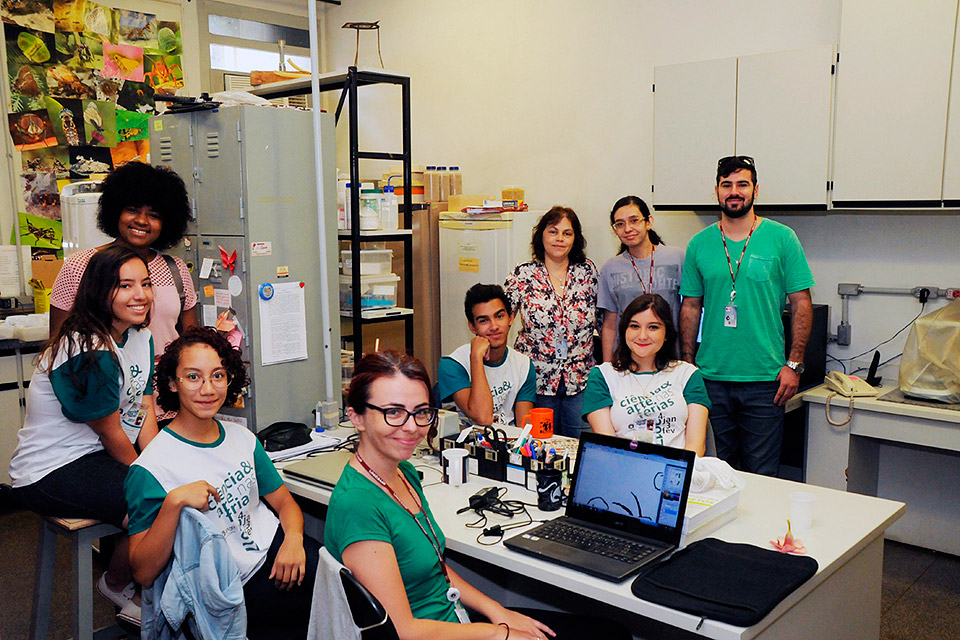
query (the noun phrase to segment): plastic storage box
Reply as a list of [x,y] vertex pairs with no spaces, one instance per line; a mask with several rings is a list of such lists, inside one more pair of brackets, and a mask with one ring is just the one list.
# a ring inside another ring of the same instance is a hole
[[[361,284],[359,294],[361,310],[389,308],[397,305],[397,291],[400,278],[396,274],[390,273],[385,275],[367,276],[361,275]],[[340,278],[340,311],[352,312],[355,297],[351,292],[352,278],[343,274]]]
[[[360,250],[360,270],[361,276],[372,275],[386,275],[392,273],[392,265],[393,251],[389,249],[377,249],[373,250]],[[341,251],[342,272],[346,275],[352,275],[352,254],[350,250]]]

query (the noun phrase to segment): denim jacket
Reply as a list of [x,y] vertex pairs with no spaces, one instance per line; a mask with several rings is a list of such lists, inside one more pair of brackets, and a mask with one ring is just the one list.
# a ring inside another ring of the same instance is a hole
[[181,513],[170,561],[151,587],[143,590],[141,640],[180,640],[185,638],[182,628],[185,619],[197,640],[246,640],[247,618],[242,584],[238,568],[223,537],[200,512],[192,508],[184,508]]

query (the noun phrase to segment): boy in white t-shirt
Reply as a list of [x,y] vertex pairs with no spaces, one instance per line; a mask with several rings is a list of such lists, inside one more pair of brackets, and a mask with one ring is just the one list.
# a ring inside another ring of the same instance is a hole
[[514,317],[509,300],[500,285],[476,284],[467,291],[464,306],[469,328],[476,335],[473,339],[442,358],[438,366],[437,391],[441,403],[454,402],[462,418],[478,425],[505,424],[520,424],[533,407],[536,396],[536,371],[529,357],[507,347],[508,334]]

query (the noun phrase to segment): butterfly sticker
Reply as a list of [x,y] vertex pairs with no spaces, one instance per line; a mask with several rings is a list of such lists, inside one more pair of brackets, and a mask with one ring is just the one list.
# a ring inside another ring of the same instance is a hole
[[235,249],[232,254],[228,256],[227,252],[223,247],[218,245],[221,257],[222,265],[225,269],[229,269],[231,276],[234,274],[237,254]]

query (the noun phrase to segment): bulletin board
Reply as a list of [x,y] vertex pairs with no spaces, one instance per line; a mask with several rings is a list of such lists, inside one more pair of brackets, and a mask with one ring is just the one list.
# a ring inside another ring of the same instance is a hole
[[154,94],[176,94],[183,86],[183,39],[180,21],[163,20],[151,13],[115,8],[89,0],[4,0],[0,1],[6,63],[7,131],[19,160],[19,185],[23,204],[8,238],[0,238],[0,243],[16,243],[15,234],[36,253],[61,253],[60,192],[65,183],[93,178],[129,161],[150,161],[147,119],[165,108],[154,103]]

